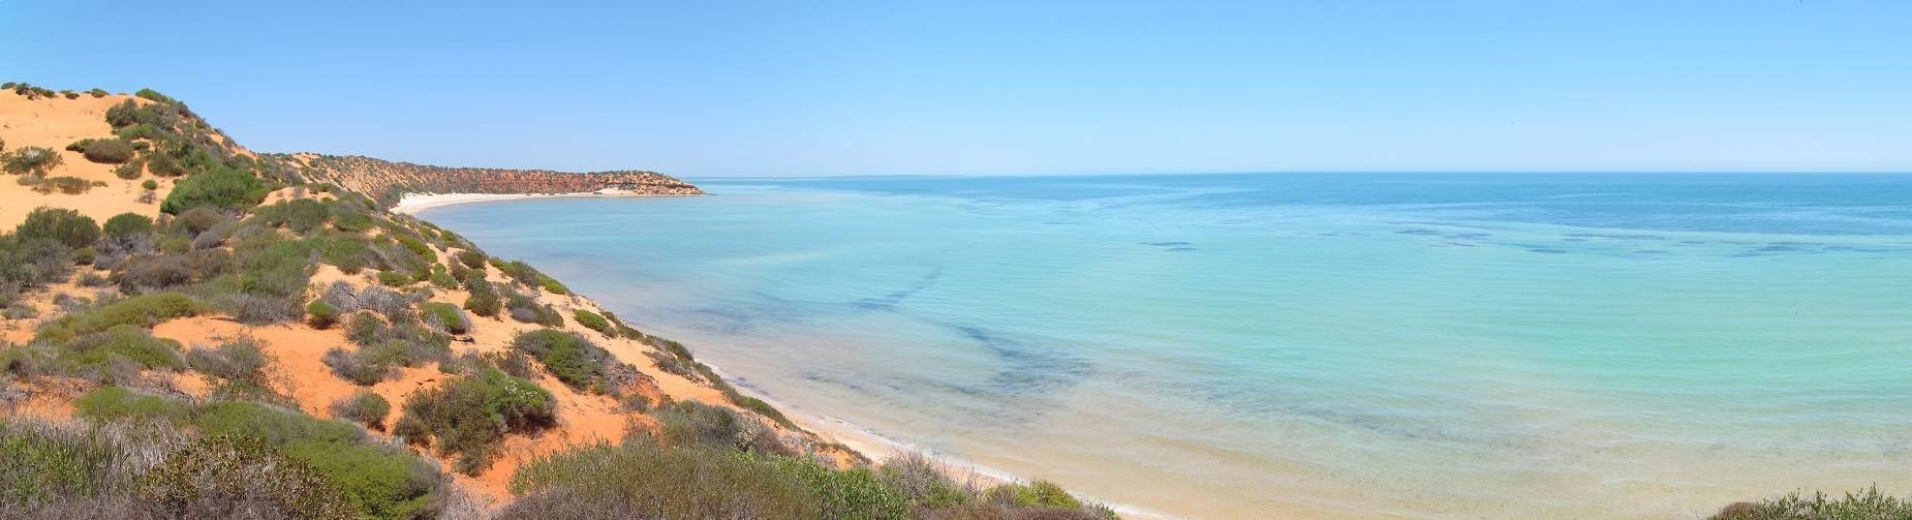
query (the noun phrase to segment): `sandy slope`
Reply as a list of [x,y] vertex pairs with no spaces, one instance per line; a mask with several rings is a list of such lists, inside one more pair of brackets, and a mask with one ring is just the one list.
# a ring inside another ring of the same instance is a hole
[[[115,165],[94,163],[84,158],[80,153],[65,151],[65,147],[75,141],[86,138],[112,137],[112,130],[103,117],[107,109],[132,97],[113,94],[100,99],[85,95],[71,101],[62,97],[31,100],[7,90],[0,92],[0,136],[9,151],[28,146],[47,147],[63,155],[63,165],[52,172],[50,176],[72,176],[108,184],[77,195],[41,194],[17,183],[17,176],[1,175],[0,184],[0,229],[10,230],[35,208],[49,206],[75,209],[99,222],[119,213],[134,212],[152,216],[158,213],[158,204],[141,204],[136,200],[143,191],[138,185],[149,176],[133,180],[118,179],[113,173]],[[158,199],[163,199],[170,187],[171,181],[161,179]]]
[[[142,179],[120,180],[112,172],[114,165],[93,163],[63,147],[79,139],[112,137],[111,128],[103,121],[106,109],[130,97],[29,99],[0,90],[0,135],[9,150],[38,145],[60,151],[65,163],[50,176],[70,175],[107,184],[80,195],[39,194],[8,179],[0,179],[0,230],[11,230],[33,209],[44,206],[76,209],[100,222],[124,211],[156,216],[159,205],[137,203]],[[354,349],[339,329],[319,330],[302,323],[250,327],[219,316],[204,316],[161,323],[153,333],[179,341],[188,348],[210,346],[239,337],[257,338],[275,361],[270,373],[274,389],[293,400],[298,408],[318,417],[331,417],[330,404],[361,389],[331,374],[320,358],[330,348]],[[527,459],[582,444],[618,441],[629,428],[655,428],[655,421],[640,413],[623,411],[619,402],[607,396],[577,393],[545,373],[535,381],[557,398],[559,425],[535,437],[509,435],[503,445],[503,456],[476,478],[457,476],[457,481],[495,505],[510,500],[506,487],[513,471]],[[544,294],[539,297],[566,316],[565,330],[587,337],[655,381],[655,388],[639,391],[656,400],[663,397],[735,408],[713,387],[659,370],[647,355],[656,349],[637,340],[605,337],[570,320],[573,309],[605,312],[597,303],[582,297]],[[38,311],[36,316],[12,320],[0,318],[0,340],[13,343],[29,342],[40,322],[60,314],[54,302],[59,295],[91,298],[114,290],[63,283],[33,293],[24,301]],[[508,319],[473,317],[472,343],[453,342],[454,353],[507,350],[516,334],[540,328]],[[394,404],[386,425],[396,422],[406,396],[454,378],[431,367],[402,369],[400,376],[368,387]],[[52,381],[41,383],[20,413],[63,417],[72,414],[70,400],[84,390],[83,385]],[[200,375],[189,373],[146,373],[163,387],[197,398],[206,397],[212,385]],[[311,279],[309,296],[315,296],[337,280],[361,287],[373,284],[375,271],[348,274],[322,264]],[[429,195],[409,198],[409,211],[437,205],[477,200],[469,196]],[[330,198],[334,195],[287,187],[268,196],[267,203],[298,198]],[[431,300],[461,305],[467,295],[459,290],[436,290]],[[822,442],[828,440],[770,425],[779,434]],[[500,284],[511,283],[502,273],[486,265],[486,277]],[[825,454],[841,462],[850,461],[852,453],[826,450]],[[456,249],[438,251],[441,263],[451,262]],[[162,200],[171,182],[162,179],[158,195]],[[81,267],[73,279],[85,274],[105,274]],[[617,196],[611,192],[583,196]]]

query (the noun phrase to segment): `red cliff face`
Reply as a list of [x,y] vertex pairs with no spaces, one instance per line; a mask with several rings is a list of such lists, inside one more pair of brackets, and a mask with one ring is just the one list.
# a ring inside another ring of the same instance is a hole
[[310,154],[278,154],[270,157],[298,171],[313,182],[329,182],[378,198],[382,202],[390,203],[405,193],[477,193],[500,194],[575,193],[617,190],[641,194],[666,195],[702,195],[702,191],[693,185],[660,173],[644,171],[618,171],[575,173],[540,170],[441,167],[389,161],[357,156],[333,156]]

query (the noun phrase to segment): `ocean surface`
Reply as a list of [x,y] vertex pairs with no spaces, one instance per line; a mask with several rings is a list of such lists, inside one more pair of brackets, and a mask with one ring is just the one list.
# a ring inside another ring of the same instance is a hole
[[701,358],[801,415],[839,421],[994,471],[1055,481],[1102,500],[1185,518],[1700,519],[1726,503],[1804,489],[1912,488],[1912,176],[1812,175],[1270,175],[712,180],[697,182],[715,197],[556,199],[450,206],[422,215],[470,238],[495,255],[527,260],[654,334],[682,340]]

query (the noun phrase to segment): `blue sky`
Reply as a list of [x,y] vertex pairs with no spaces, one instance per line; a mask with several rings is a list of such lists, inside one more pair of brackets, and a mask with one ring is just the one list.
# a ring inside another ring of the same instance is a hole
[[0,63],[6,77],[56,88],[158,89],[183,100],[253,149],[365,155],[432,164],[577,169],[653,169],[687,176],[1226,172],[1231,171],[1912,171],[1912,2],[1815,0],[1548,1],[1078,2],[406,2],[106,1],[0,0]]

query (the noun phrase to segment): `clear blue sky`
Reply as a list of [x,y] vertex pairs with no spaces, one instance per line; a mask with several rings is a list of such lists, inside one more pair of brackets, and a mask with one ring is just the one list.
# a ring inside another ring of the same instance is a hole
[[1387,170],[1912,171],[1912,1],[1888,0],[1467,1],[886,2],[350,1],[341,2],[0,0],[0,75],[56,88],[157,89],[180,98],[254,150],[357,154],[432,164],[583,169],[643,168],[684,175],[980,174]]

